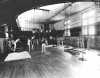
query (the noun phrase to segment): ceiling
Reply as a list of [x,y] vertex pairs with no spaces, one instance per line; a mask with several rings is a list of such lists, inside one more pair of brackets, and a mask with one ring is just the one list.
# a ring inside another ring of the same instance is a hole
[[87,8],[95,5],[95,3],[93,2],[75,2],[75,4],[74,2],[70,8],[69,6],[66,10],[66,14],[67,13],[71,12],[69,13],[74,14],[83,10]]
[[[17,15],[23,12],[32,8],[36,8],[42,6],[50,4],[60,3],[65,2],[71,2],[69,1],[73,2],[80,1],[85,1],[83,0],[73,0],[75,1],[71,0],[0,0],[0,25],[4,23],[15,23],[15,19]],[[90,1],[92,0],[88,0]]]

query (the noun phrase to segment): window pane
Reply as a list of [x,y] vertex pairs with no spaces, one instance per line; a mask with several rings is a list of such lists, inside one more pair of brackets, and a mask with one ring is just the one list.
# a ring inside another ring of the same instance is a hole
[[95,22],[95,10],[90,10],[92,11],[87,12],[82,15],[82,24],[84,25],[88,25],[96,23]]
[[86,25],[88,25],[88,20],[87,19],[83,19],[83,26]]
[[87,12],[82,15],[82,19],[86,19],[88,17],[88,13]]
[[95,26],[89,26],[89,35],[95,35]]
[[95,19],[94,18],[90,18],[89,20],[88,18],[88,25],[93,24],[95,23]]
[[88,31],[87,26],[86,26],[82,28],[82,35],[88,35]]
[[95,10],[92,10],[87,13],[87,18],[95,17]]

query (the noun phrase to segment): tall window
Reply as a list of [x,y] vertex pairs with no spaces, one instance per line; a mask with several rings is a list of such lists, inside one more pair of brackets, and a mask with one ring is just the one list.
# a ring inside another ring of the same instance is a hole
[[95,22],[95,10],[90,10],[92,11],[89,11],[85,13],[83,13],[82,18],[83,32],[82,30],[83,35],[94,35],[95,33],[95,24],[94,26]]
[[64,35],[66,36],[70,36],[70,20],[66,20],[68,21],[65,21],[64,25],[65,23],[65,31]]

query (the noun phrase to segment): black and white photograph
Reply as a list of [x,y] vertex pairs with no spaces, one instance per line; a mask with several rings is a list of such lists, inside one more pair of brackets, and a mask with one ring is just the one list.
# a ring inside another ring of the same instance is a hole
[[0,78],[100,78],[100,28],[100,1],[98,0],[0,0]]

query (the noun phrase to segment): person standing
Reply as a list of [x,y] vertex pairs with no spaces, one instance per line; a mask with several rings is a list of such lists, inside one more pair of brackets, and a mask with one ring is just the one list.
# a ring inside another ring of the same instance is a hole
[[43,55],[46,51],[46,47],[48,44],[47,40],[43,40],[42,43],[42,53]]
[[35,39],[34,35],[31,39],[31,48],[32,50],[35,49]]
[[30,41],[29,37],[27,43],[29,52],[30,54],[31,46],[31,40]]
[[13,42],[14,46],[14,53],[16,51],[17,45],[17,43],[21,40],[19,38],[17,39]]

